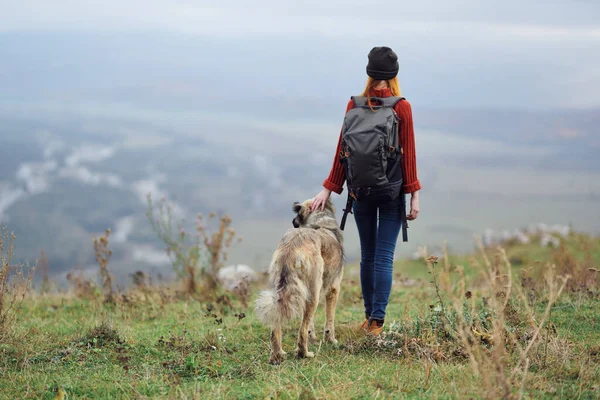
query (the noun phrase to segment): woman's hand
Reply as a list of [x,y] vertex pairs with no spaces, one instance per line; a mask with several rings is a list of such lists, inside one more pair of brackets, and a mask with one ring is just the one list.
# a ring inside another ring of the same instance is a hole
[[412,221],[413,220],[417,219],[419,211],[419,201],[418,190],[417,192],[413,192],[411,195],[410,208],[410,212],[408,216],[407,215],[407,219]]
[[331,194],[331,190],[325,188],[315,196],[312,202],[311,209],[311,211],[314,211],[320,208],[321,212],[323,209],[324,211],[325,205]]

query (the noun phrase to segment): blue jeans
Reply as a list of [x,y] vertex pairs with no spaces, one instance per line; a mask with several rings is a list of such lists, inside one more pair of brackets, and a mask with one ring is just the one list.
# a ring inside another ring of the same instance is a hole
[[371,318],[380,320],[384,319],[391,290],[393,274],[393,262],[395,247],[402,224],[402,199],[398,199],[378,206],[364,202],[355,202],[353,208],[354,215],[360,239],[361,252],[360,273],[362,292],[366,316]]

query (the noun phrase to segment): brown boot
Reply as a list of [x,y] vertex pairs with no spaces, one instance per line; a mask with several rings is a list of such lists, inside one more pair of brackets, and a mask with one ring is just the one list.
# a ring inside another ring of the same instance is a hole
[[375,336],[379,336],[383,330],[383,327],[384,321],[380,320],[369,320],[366,329],[368,335]]

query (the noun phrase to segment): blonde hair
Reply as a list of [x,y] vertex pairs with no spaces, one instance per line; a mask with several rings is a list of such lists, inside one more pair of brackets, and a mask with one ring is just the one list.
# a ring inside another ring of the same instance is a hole
[[[367,102],[372,111],[373,110],[370,93],[382,80],[376,80],[371,77],[368,77],[366,85],[362,95],[367,97]],[[393,96],[401,97],[401,92],[398,79],[399,78],[395,77],[386,81],[391,92]]]

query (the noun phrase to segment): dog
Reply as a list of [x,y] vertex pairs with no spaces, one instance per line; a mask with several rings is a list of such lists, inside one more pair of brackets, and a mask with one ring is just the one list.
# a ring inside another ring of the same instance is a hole
[[301,322],[298,334],[296,354],[298,358],[313,358],[315,353],[308,351],[308,339],[315,340],[316,336],[313,321],[320,297],[324,294],[326,301],[326,321],[324,329],[324,340],[333,343],[337,343],[334,327],[334,317],[343,275],[343,262],[344,258],[342,233],[335,219],[335,209],[331,201],[327,201],[323,210],[311,211],[312,199],[300,203],[294,203],[293,210],[297,215],[293,220],[294,229],[287,230],[273,255],[269,270],[271,290],[262,291],[256,302],[256,313],[260,321],[271,327],[271,352],[269,362],[278,365],[285,357],[286,353],[282,348],[282,325],[293,318],[300,317]]

